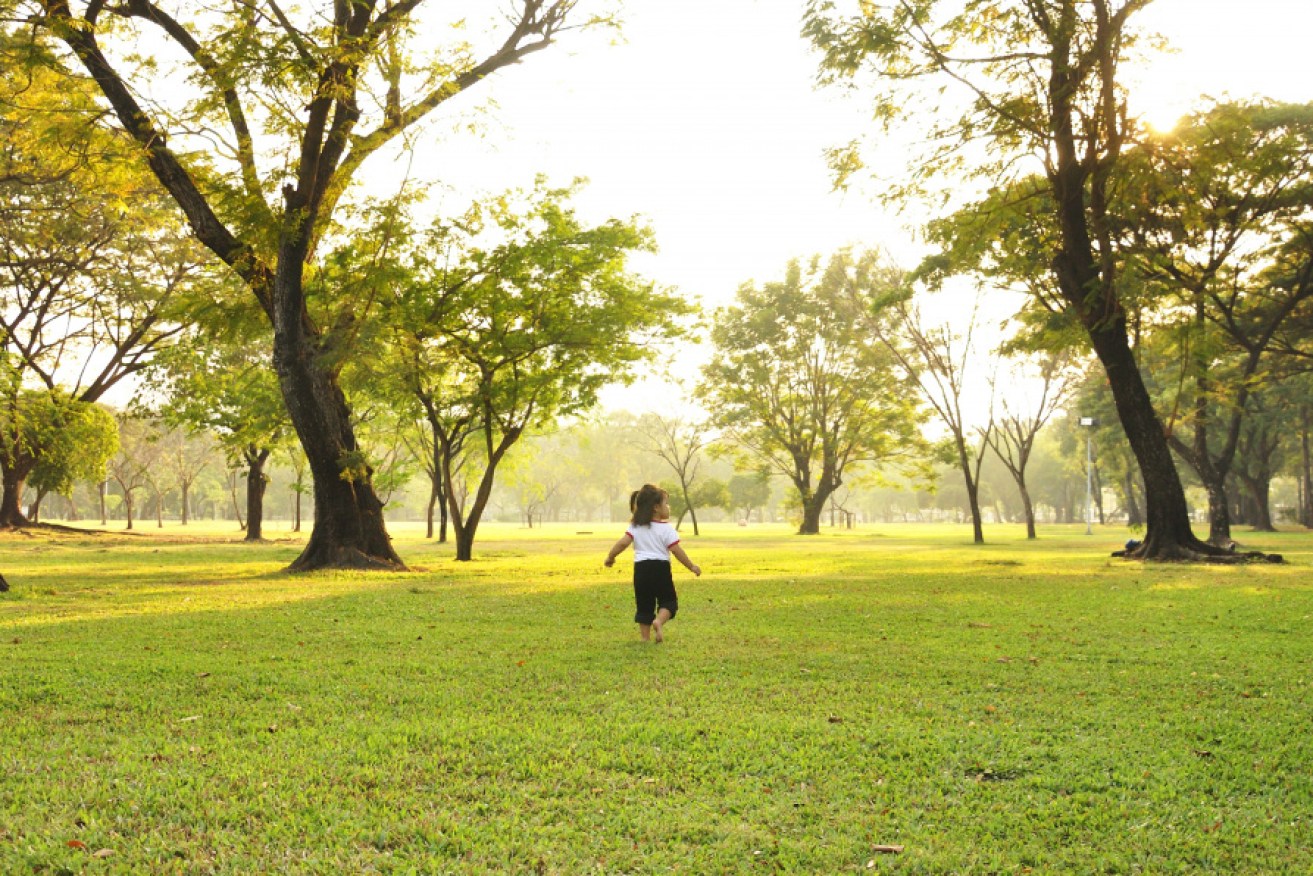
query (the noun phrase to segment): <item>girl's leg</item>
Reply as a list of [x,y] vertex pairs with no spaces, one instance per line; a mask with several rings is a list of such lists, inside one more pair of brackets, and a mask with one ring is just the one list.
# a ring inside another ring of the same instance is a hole
[[[659,643],[663,642],[663,637],[662,628],[666,622],[670,620],[672,616],[671,612],[665,608],[660,608],[651,627],[655,642]],[[643,636],[645,642],[648,636]]]
[[649,624],[639,624],[639,626],[641,641],[646,642],[650,641],[650,635],[653,625]]

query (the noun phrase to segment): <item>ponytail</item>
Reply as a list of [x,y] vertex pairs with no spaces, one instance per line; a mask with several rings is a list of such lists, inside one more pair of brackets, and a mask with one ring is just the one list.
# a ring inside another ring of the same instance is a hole
[[641,526],[650,525],[654,518],[655,508],[666,498],[667,492],[651,484],[645,484],[638,490],[633,492],[630,497],[630,506],[632,514],[631,524]]

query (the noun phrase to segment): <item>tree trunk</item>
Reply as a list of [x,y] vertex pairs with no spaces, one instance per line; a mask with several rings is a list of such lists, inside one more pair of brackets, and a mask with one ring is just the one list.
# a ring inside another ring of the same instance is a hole
[[125,512],[126,521],[125,530],[133,530],[133,512],[134,508],[133,504],[132,491],[125,488],[123,491],[123,501]]
[[1313,528],[1313,460],[1311,452],[1311,441],[1310,432],[1313,425],[1310,406],[1306,403],[1301,408],[1301,464],[1302,502],[1300,513],[1300,522],[1307,528]]
[[1276,531],[1270,512],[1270,492],[1271,478],[1270,473],[1260,472],[1257,476],[1241,475],[1241,479],[1245,486],[1251,500],[1250,505],[1253,512],[1252,527],[1255,531],[1268,532]]
[[[309,226],[287,232],[281,244],[273,291],[274,363],[287,410],[305,453],[313,479],[315,516],[311,534],[303,553],[289,566],[289,571],[306,571],[323,568],[405,569],[394,549],[385,527],[382,504],[372,486],[372,468],[366,464],[354,433],[350,410],[335,373],[324,362],[317,335],[304,309],[303,274],[309,236]],[[287,195],[287,215],[294,215],[305,205],[298,202],[304,196],[292,192]]]
[[268,481],[264,473],[264,466],[270,454],[270,449],[260,449],[249,445],[244,451],[243,455],[248,465],[246,478],[247,488],[247,533],[244,540],[248,542],[262,541],[263,501]]
[[29,504],[28,517],[32,524],[38,524],[40,521],[40,510],[43,500],[47,494],[46,491],[38,491],[33,501]]
[[[432,445],[432,467],[429,472],[431,489],[426,516],[426,538],[434,538],[434,512],[443,492],[443,480],[442,451],[439,443],[435,436]],[[443,524],[443,537],[441,541],[445,541],[446,506],[444,502],[442,506]]]
[[426,510],[426,538],[431,540],[434,536],[434,526],[435,510],[440,496],[437,481],[431,478],[431,488]]
[[1209,532],[1208,543],[1220,547],[1224,547],[1231,542],[1231,529],[1230,506],[1224,482],[1216,477],[1216,472],[1212,466],[1206,466],[1210,476],[1204,483],[1208,498]]
[[1022,502],[1028,540],[1033,540],[1037,538],[1034,508],[1024,478],[1017,478],[1017,485]]
[[[522,429],[508,429],[495,449],[489,448],[488,463],[467,515],[462,515],[457,498],[450,469],[444,467],[444,478],[449,508],[456,538],[456,561],[470,561],[476,531],[491,494],[496,469],[505,453],[518,439]],[[444,452],[444,465],[449,465],[450,455]]]
[[180,515],[180,525],[187,526],[189,522],[190,480],[185,479],[181,479],[179,484],[180,490],[180,502],[181,506]]
[[157,528],[163,529],[163,494],[157,490],[155,493],[155,506],[157,522]]
[[973,544],[984,544],[982,516],[979,503],[978,486],[972,478],[967,481],[967,492],[973,532]]
[[[688,484],[684,481],[683,472],[680,472],[681,490],[684,500],[686,512],[691,518],[695,537],[700,534],[695,509],[689,495]],[[680,515],[680,523],[682,523],[683,514]]]
[[233,510],[240,530],[246,530],[246,524],[243,516],[242,509],[237,497],[237,480],[235,471],[230,471],[228,475],[230,490],[230,494]]
[[821,517],[830,498],[838,487],[823,484],[818,486],[815,492],[809,495],[799,486],[800,495],[804,497],[802,501],[803,511],[803,517],[801,525],[798,531],[798,535],[810,535],[819,534]]
[[1123,486],[1129,526],[1136,527],[1144,525],[1144,518],[1135,494],[1136,487],[1134,474],[1128,466],[1125,474]]
[[0,477],[3,481],[3,491],[0,497],[0,528],[18,528],[30,525],[28,518],[22,513],[21,500],[26,480],[35,464],[34,460],[30,465],[21,459],[16,464],[8,460],[0,460]]
[[107,526],[107,483],[102,481],[98,484],[101,518],[101,526]]
[[[1106,374],[1119,418],[1139,468],[1146,492],[1146,531],[1144,541],[1129,556],[1156,560],[1198,559],[1224,552],[1196,538],[1191,529],[1185,494],[1164,432],[1130,346],[1125,313],[1116,287],[1115,264],[1105,235],[1098,255],[1094,246],[1098,225],[1106,219],[1108,173],[1120,147],[1120,131],[1109,131],[1108,154],[1096,163],[1077,141],[1072,44],[1068,35],[1059,47],[1068,53],[1052,66],[1048,92],[1054,147],[1053,166],[1049,173],[1060,234],[1060,245],[1051,267],[1065,303],[1083,327]],[[1111,120],[1116,113],[1110,87],[1099,95]]]

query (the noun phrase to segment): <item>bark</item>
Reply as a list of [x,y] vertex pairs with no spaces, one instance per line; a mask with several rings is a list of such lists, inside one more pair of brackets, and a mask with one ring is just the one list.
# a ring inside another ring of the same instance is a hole
[[979,485],[972,475],[970,464],[966,458],[962,457],[961,464],[968,500],[973,532],[973,544],[984,544],[982,517],[979,501]]
[[180,503],[181,507],[180,516],[180,522],[183,527],[189,524],[189,506],[191,481],[186,479],[182,479],[179,484],[180,488]]
[[249,446],[242,452],[248,466],[246,477],[247,491],[247,532],[244,540],[248,542],[262,541],[263,503],[268,481],[264,471],[264,467],[270,454],[270,450]]
[[[324,361],[316,333],[305,312],[303,274],[310,229],[302,226],[293,239],[282,242],[274,285],[274,363],[288,413],[304,450],[312,475],[315,517],[311,535],[304,551],[289,567],[289,571],[306,571],[323,568],[405,569],[404,564],[394,550],[384,524],[383,505],[372,487],[372,468],[363,465],[347,402],[335,374]],[[293,215],[305,206],[289,193],[288,212]]]
[[1128,466],[1124,476],[1123,487],[1129,526],[1136,527],[1144,525],[1144,517],[1136,497],[1136,486],[1134,474]]
[[512,428],[506,430],[496,448],[489,446],[488,461],[467,515],[462,513],[459,500],[454,488],[451,467],[451,453],[444,451],[444,477],[448,505],[455,534],[456,561],[470,561],[477,528],[491,495],[496,469],[506,452],[520,437],[522,428]]
[[1022,502],[1028,540],[1033,540],[1037,538],[1034,508],[1024,477],[1017,480],[1017,485]]
[[0,528],[19,528],[31,525],[29,520],[22,512],[21,501],[26,481],[35,465],[35,460],[28,461],[21,456],[17,459],[0,458],[0,478],[3,482],[3,489],[0,498]]
[[133,530],[133,518],[134,504],[131,490],[124,489],[123,494],[123,503],[125,511],[126,523],[125,530]]
[[431,467],[429,471],[431,491],[426,514],[426,538],[434,538],[434,516],[435,508],[440,508],[441,520],[441,527],[440,542],[447,542],[447,508],[446,503],[441,501],[443,494],[443,452],[440,444],[436,437],[436,428],[434,432],[435,438],[432,444],[432,454]]
[[803,519],[798,531],[798,535],[809,535],[820,534],[820,520],[826,505],[833,493],[838,489],[838,485],[831,485],[822,482],[810,496],[799,486],[799,492],[804,496],[803,503]]
[[1309,404],[1304,404],[1301,409],[1301,468],[1302,502],[1300,521],[1305,528],[1313,528],[1313,453],[1311,453],[1311,443],[1310,432],[1313,425],[1313,418]]

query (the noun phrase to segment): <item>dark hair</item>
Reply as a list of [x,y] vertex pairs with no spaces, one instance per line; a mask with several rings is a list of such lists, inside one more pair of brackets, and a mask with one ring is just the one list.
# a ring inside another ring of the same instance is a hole
[[632,513],[631,524],[643,526],[652,524],[656,507],[667,497],[667,492],[652,484],[644,484],[640,489],[630,494],[630,508]]

